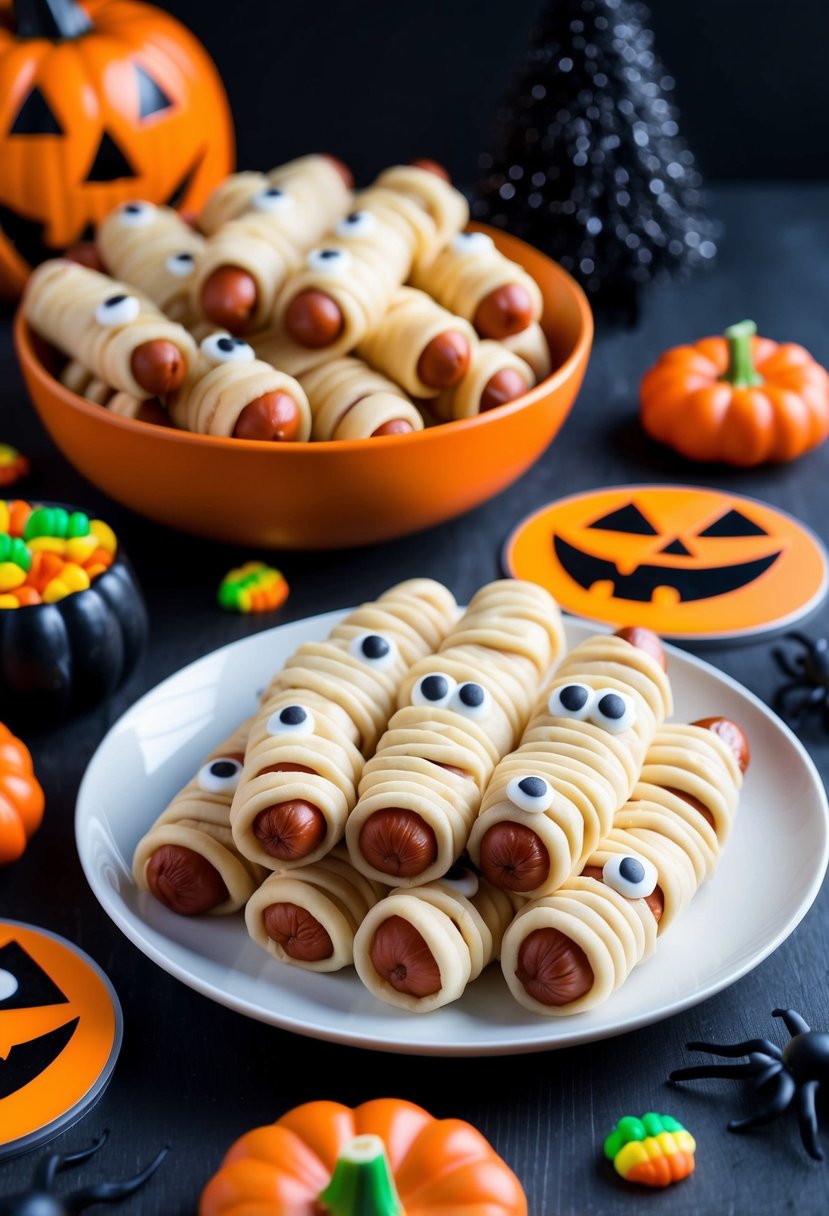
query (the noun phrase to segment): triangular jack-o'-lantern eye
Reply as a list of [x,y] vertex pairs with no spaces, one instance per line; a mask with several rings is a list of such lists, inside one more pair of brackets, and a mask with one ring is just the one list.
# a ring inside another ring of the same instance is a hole
[[86,178],[86,182],[107,182],[136,176],[134,169],[122,150],[108,132],[104,131],[91,167]]
[[64,131],[40,89],[36,85],[27,95],[17,113],[9,133],[11,135],[63,135]]
[[645,535],[654,536],[659,534],[641,511],[634,503],[630,503],[596,520],[587,526],[591,528],[637,535]]
[[703,531],[699,533],[699,537],[714,538],[739,538],[753,536],[765,536],[769,534],[759,525],[739,511],[731,509]]
[[15,1009],[26,1009],[67,1003],[67,998],[50,977],[18,942],[10,941],[0,949],[0,1011]]
[[147,72],[144,68],[136,65],[135,69],[139,88],[139,118],[144,119],[173,107],[174,103],[161,87]]

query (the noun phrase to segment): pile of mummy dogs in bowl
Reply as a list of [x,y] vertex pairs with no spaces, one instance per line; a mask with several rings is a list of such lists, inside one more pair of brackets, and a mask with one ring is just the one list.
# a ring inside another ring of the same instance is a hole
[[484,232],[465,232],[470,212],[465,198],[430,161],[384,170],[372,185],[356,194],[346,166],[325,155],[308,155],[269,172],[236,172],[217,187],[192,225],[173,210],[137,200],[119,207],[99,226],[94,247],[40,265],[27,286],[22,309],[32,329],[66,358],[59,377],[67,388],[122,416],[208,435],[278,442],[360,439],[419,431],[426,425],[466,418],[516,399],[549,374],[552,357],[540,324],[543,297],[534,278],[502,254]]
[[665,723],[673,708],[665,655],[658,637],[642,627],[588,637],[566,654],[558,606],[543,588],[525,581],[499,579],[480,588],[462,615],[449,590],[428,578],[405,581],[344,617],[323,642],[303,642],[272,677],[256,714],[221,742],[153,823],[142,826],[132,868],[137,884],[179,915],[244,916],[250,937],[280,963],[326,973],[352,966],[377,999],[414,1013],[447,1006],[499,956],[507,987],[520,1004],[538,1015],[574,1015],[602,1003],[652,954],[660,937],[714,870],[732,825],[750,749],[739,724],[719,716],[688,725]]

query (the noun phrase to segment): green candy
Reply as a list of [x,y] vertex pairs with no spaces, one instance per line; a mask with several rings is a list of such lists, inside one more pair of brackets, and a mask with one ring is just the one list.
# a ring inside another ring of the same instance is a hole
[[31,566],[31,555],[24,541],[19,538],[14,538],[3,532],[0,536],[0,562],[10,562],[15,564],[27,573]]
[[30,540],[40,537],[52,537],[62,539],[66,537],[69,524],[69,514],[62,508],[39,507],[32,511],[26,523],[24,531],[24,540]]
[[220,606],[229,610],[238,610],[239,604],[239,595],[241,587],[240,583],[223,583],[220,586],[218,592],[218,601]]
[[76,511],[71,514],[68,518],[66,537],[68,539],[80,538],[89,535],[90,531],[90,522],[88,517],[84,512]]
[[625,1116],[618,1121],[613,1131],[606,1139],[604,1145],[604,1154],[612,1161],[624,1145],[632,1141],[641,1141],[649,1137],[653,1137],[665,1132],[673,1133],[685,1130],[682,1124],[670,1115],[648,1112],[641,1119],[631,1116]]

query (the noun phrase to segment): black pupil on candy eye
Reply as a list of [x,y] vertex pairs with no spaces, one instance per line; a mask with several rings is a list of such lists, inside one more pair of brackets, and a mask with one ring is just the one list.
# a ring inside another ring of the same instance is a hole
[[218,340],[217,344],[217,348],[224,352],[231,352],[234,348],[236,344],[235,340],[223,337]]
[[540,798],[546,793],[547,787],[546,782],[541,778],[533,776],[529,776],[522,779],[519,783],[519,789],[528,796],[534,798]]
[[562,689],[559,694],[561,703],[566,709],[574,712],[580,710],[585,704],[588,697],[588,693],[586,689],[579,685],[571,685]]
[[175,255],[175,261],[184,264],[189,264],[194,260],[192,255],[188,253],[182,253]]
[[266,196],[272,198],[277,198],[282,197],[283,192],[280,188],[272,187],[266,190]]
[[373,659],[380,659],[386,656],[390,650],[390,645],[385,639],[378,635],[369,635],[363,640],[361,649],[366,658]]
[[619,866],[619,873],[623,879],[633,884],[637,884],[643,881],[645,874],[645,870],[640,860],[631,856],[622,859]]
[[320,257],[327,260],[337,258],[339,255],[339,251],[330,249],[322,249],[319,254]]
[[233,761],[225,760],[219,760],[212,763],[210,767],[210,771],[213,776],[221,779],[233,777],[237,770],[237,766]]
[[105,304],[106,307],[114,307],[120,304],[128,298],[125,294],[117,294],[119,295],[114,295],[106,299]]
[[469,683],[462,686],[459,692],[459,698],[463,704],[471,708],[479,707],[484,701],[484,690],[480,685],[473,683]]
[[132,214],[140,214],[142,210],[142,205],[135,203],[127,204],[124,209],[127,213]]
[[306,712],[301,706],[289,706],[282,710],[280,714],[280,721],[286,725],[298,725],[304,722],[306,718]]
[[421,685],[421,690],[423,695],[427,700],[434,701],[440,701],[448,694],[448,685],[446,680],[440,676],[433,675],[425,677]]
[[617,720],[623,718],[625,711],[625,704],[622,698],[618,694],[610,693],[602,697],[599,702],[598,707],[601,713],[607,718]]

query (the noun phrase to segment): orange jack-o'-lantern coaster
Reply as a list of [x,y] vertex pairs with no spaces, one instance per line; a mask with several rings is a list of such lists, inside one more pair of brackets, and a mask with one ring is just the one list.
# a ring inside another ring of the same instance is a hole
[[65,1129],[95,1102],[108,1083],[121,1046],[123,1017],[113,986],[96,964],[73,944],[49,932],[13,921],[0,920],[0,1158],[30,1148]]
[[550,503],[518,525],[505,546],[504,565],[509,574],[547,587],[564,610],[603,623],[646,626],[664,636],[682,640],[721,640],[752,636],[793,624],[818,606],[827,592],[827,553],[818,539],[798,521],[760,501],[713,489],[648,485],[617,487],[584,493]]

